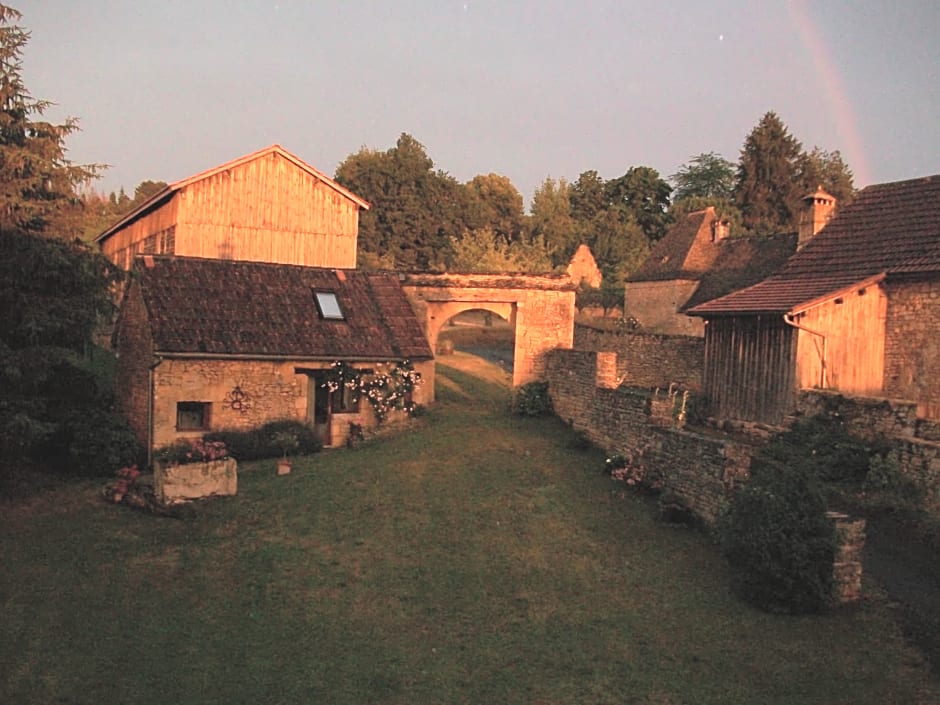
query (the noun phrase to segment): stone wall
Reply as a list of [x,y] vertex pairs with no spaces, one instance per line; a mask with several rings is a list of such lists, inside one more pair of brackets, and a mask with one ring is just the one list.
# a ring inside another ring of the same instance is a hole
[[[178,431],[176,425],[178,402],[203,402],[209,404],[210,428],[247,430],[270,421],[288,418],[303,420],[306,414],[308,375],[295,373],[295,363],[280,361],[165,359],[153,369],[153,443],[156,448],[169,444],[182,437],[200,437],[205,431]],[[239,403],[232,403],[239,392],[243,397]]]
[[720,435],[710,436],[681,429],[671,413],[677,402],[667,399],[665,390],[654,391],[618,385],[615,372],[618,367],[616,353],[576,350],[555,350],[547,358],[546,377],[549,384],[549,393],[556,415],[610,454],[639,455],[642,462],[678,503],[709,525],[713,522],[727,501],[729,491],[739,479],[747,478],[751,452],[750,446]]
[[704,339],[699,337],[676,335],[661,335],[632,331],[611,331],[578,324],[574,328],[574,348],[579,350],[616,352],[618,357],[618,375],[624,383],[634,387],[667,387],[674,382],[694,389],[701,389],[704,365]]
[[886,283],[888,299],[888,308],[885,326],[885,350],[884,395],[891,397],[919,400],[923,407],[922,412],[940,420],[940,385],[936,384],[940,376],[940,347],[937,343],[937,332],[940,328],[940,280],[906,281],[897,282],[889,279]]
[[879,398],[848,397],[835,392],[820,390],[803,390],[798,397],[798,413],[806,417],[821,415],[840,418],[851,435],[870,442],[888,443],[894,451],[901,475],[911,481],[924,495],[928,502],[940,501],[940,423],[919,417],[917,402]]
[[[717,433],[693,432],[681,427],[681,419],[674,416],[675,396],[664,390],[637,389],[619,385],[616,373],[618,366],[616,353],[578,350],[556,350],[547,356],[546,373],[550,397],[556,414],[607,452],[637,459],[648,472],[647,479],[660,486],[667,503],[712,526],[730,500],[736,486],[749,478],[750,460],[759,445]],[[836,604],[852,603],[861,597],[861,554],[864,543],[864,522],[842,515],[832,515],[837,535],[837,547],[833,570],[835,580],[833,600]]]

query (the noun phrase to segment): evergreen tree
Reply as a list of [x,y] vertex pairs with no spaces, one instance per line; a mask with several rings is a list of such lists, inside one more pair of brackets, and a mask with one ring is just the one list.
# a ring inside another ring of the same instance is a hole
[[[65,138],[77,129],[77,120],[70,118],[58,125],[39,119],[51,104],[47,101],[34,99],[23,84],[21,56],[30,34],[15,23],[21,19],[21,13],[7,6],[0,5],[0,187],[0,231],[19,229],[35,232],[53,232],[56,219],[61,219],[58,235],[71,237],[81,234],[81,223],[75,219],[74,209],[81,205],[76,189],[94,178],[100,167],[96,165],[76,166],[66,159]],[[74,208],[70,213],[67,204]]]
[[745,227],[761,234],[769,234],[794,230],[798,218],[800,201],[806,194],[806,188],[801,179],[802,146],[798,140],[789,133],[787,127],[774,112],[768,112],[746,138],[739,163],[735,191],[735,201],[742,213]]
[[837,206],[845,206],[853,200],[855,192],[852,172],[842,158],[841,154],[838,150],[830,152],[814,147],[811,152],[803,154],[800,164],[802,182],[804,195],[814,193],[819,186],[837,199]]

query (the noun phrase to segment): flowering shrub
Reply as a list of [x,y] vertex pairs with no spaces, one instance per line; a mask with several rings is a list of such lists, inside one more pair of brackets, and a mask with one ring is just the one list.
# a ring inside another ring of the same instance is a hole
[[140,476],[140,472],[137,465],[122,468],[116,472],[117,479],[110,483],[105,487],[104,494],[105,499],[116,504],[122,502],[127,494],[136,489],[137,481]]
[[629,451],[625,454],[616,454],[606,459],[606,472],[615,480],[624,482],[628,485],[653,490],[659,490],[662,486],[662,479],[657,475],[650,473],[644,459],[647,447],[643,446]]
[[413,390],[422,383],[421,375],[414,368],[410,361],[406,360],[397,364],[389,362],[377,365],[377,369],[373,373],[365,374],[343,361],[333,361],[328,375],[322,386],[332,393],[344,388],[352,391],[354,400],[365,398],[370,404],[379,423],[385,420],[393,410],[402,410],[410,416],[415,415],[417,408],[411,397]]
[[207,440],[200,438],[191,438],[189,439],[181,439],[171,444],[158,449],[155,454],[155,459],[165,465],[170,465],[203,462],[225,459],[229,456],[227,448],[224,442]]

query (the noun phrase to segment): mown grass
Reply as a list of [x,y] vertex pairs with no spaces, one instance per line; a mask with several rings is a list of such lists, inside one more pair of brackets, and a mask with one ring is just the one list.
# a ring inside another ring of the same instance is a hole
[[555,419],[517,419],[509,416],[506,373],[459,352],[438,366],[438,402],[416,432],[296,460],[293,474],[278,478],[270,461],[241,466],[238,497],[201,503],[183,519],[156,518],[101,503],[94,484],[80,484],[28,503],[3,504],[0,521],[1,703],[930,703],[940,693],[916,653],[905,646],[885,606],[873,598],[854,610],[824,617],[780,617],[756,612],[729,595],[724,565],[706,535],[662,524],[648,500],[624,492],[601,473],[603,454],[575,449],[573,434]]

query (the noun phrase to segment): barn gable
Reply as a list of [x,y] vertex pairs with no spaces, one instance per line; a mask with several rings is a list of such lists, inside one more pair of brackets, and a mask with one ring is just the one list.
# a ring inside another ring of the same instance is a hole
[[105,255],[119,266],[129,268],[136,254],[159,254],[346,268],[355,268],[359,208],[369,208],[368,203],[278,145],[272,146],[170,184],[105,231],[96,239]]

